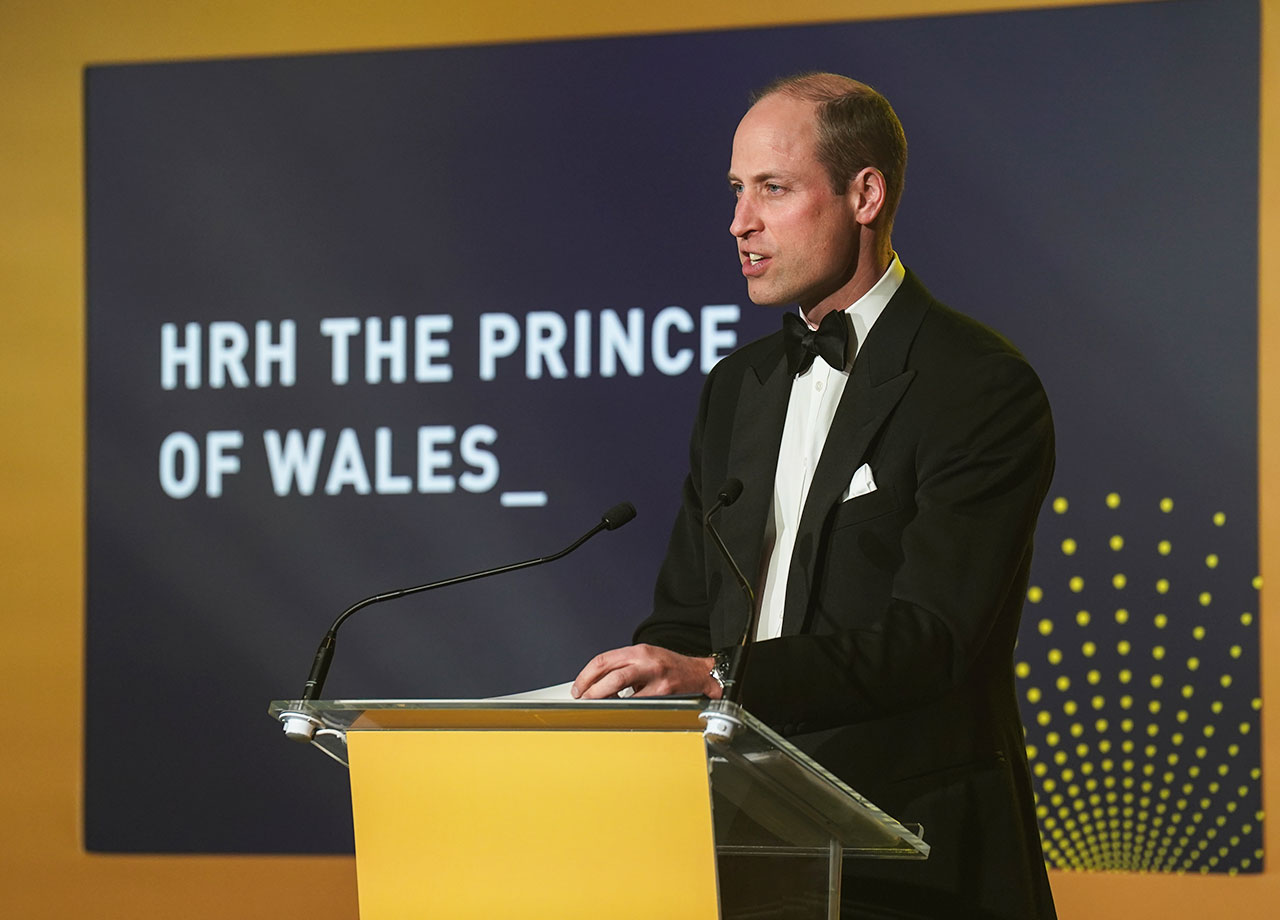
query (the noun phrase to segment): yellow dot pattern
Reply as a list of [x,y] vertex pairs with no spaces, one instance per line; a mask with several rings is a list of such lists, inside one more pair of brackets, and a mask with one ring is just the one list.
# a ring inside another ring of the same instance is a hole
[[1117,490],[1101,501],[1054,498],[1052,515],[1041,515],[1039,545],[1061,550],[1037,553],[1027,600],[1037,606],[1025,615],[1014,662],[1046,862],[1057,868],[1188,873],[1255,873],[1263,869],[1260,727],[1262,700],[1258,676],[1256,556],[1246,560],[1229,520],[1241,525],[1250,515],[1196,507],[1203,497],[1152,496],[1123,503]]

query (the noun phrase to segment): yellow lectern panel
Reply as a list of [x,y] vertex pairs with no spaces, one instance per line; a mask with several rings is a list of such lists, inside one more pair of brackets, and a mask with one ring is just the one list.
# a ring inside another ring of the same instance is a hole
[[718,916],[714,842],[704,742],[700,732],[412,731],[348,732],[361,920],[537,918],[647,918],[710,920]]

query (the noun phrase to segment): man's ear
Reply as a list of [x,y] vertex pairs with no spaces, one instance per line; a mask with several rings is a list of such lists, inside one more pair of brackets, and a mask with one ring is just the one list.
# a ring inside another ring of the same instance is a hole
[[885,179],[882,173],[875,167],[865,167],[851,180],[846,195],[858,223],[864,226],[871,226],[876,220],[885,206],[887,190]]

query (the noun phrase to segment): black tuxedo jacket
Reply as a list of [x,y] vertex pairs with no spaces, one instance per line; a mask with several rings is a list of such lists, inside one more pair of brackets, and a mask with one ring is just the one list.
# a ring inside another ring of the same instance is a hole
[[[1023,357],[998,334],[938,303],[909,271],[859,350],[809,490],[789,570],[782,636],[753,646],[744,680],[742,704],[896,818],[922,824],[933,851],[927,862],[846,864],[859,878],[845,881],[853,896],[901,903],[923,916],[1036,918],[1054,916],[1038,835],[1013,676],[1013,651],[1031,560],[1033,530],[1053,469],[1053,425],[1042,385]],[[655,592],[654,612],[637,630],[635,639],[698,656],[736,644],[749,620],[745,600],[700,525],[705,504],[731,476],[745,483],[741,499],[721,513],[718,529],[747,577],[763,571],[762,551],[790,385],[779,333],[749,344],[720,362],[706,379],[691,445],[691,470]],[[855,470],[869,463],[877,489],[842,501]]]

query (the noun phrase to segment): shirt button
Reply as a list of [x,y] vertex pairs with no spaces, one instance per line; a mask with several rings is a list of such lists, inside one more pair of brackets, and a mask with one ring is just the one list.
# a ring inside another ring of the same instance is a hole
[[815,389],[819,392],[823,390],[824,386],[824,381],[820,379],[815,382]]

